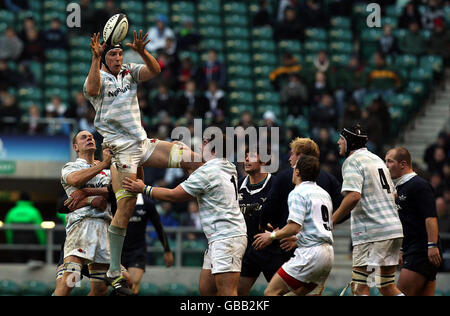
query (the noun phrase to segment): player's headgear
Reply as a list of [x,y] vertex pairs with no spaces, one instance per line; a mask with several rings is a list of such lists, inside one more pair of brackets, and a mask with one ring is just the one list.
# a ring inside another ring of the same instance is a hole
[[342,137],[346,140],[346,155],[347,157],[350,153],[352,151],[365,147],[368,140],[368,137],[365,131],[362,130],[361,126],[358,124],[350,128],[344,128],[340,135]]
[[120,42],[119,44],[113,45],[109,45],[107,44],[104,51],[102,56],[101,61],[105,66],[108,70],[108,71],[112,72],[111,71],[108,66],[106,62],[106,56],[109,51],[115,49],[122,49],[123,51],[123,46]]

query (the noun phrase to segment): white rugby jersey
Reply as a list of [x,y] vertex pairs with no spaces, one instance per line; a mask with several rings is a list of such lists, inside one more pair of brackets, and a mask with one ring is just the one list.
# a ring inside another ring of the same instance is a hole
[[[72,226],[76,223],[87,217],[94,218],[101,218],[110,221],[112,220],[112,215],[109,203],[107,208],[104,212],[96,209],[90,206],[86,206],[67,214],[67,219],[66,230],[69,231]],[[76,161],[67,163],[62,169],[61,183],[68,197],[69,195],[75,191],[83,188],[77,188],[72,186],[67,183],[67,178],[71,173],[92,167],[85,159],[78,158]],[[109,185],[111,181],[110,170],[103,170],[85,184],[84,188],[96,188],[105,187]]]
[[123,65],[118,77],[100,70],[100,78],[101,84],[100,95],[93,97],[89,96],[87,92],[87,77],[83,89],[84,96],[91,102],[96,112],[94,125],[98,131],[104,138],[104,142],[111,142],[120,139],[141,141],[147,139],[147,134],[142,126],[140,112],[137,95],[137,88],[139,80],[139,72],[144,65],[131,63]]
[[302,226],[300,231],[297,235],[297,245],[300,247],[309,247],[318,246],[325,243],[332,245],[333,241],[331,222],[332,213],[333,209],[331,197],[328,193],[314,182],[305,181],[295,187],[290,193],[288,197],[289,216],[287,222],[292,221]]
[[392,181],[389,171],[381,158],[367,150],[365,147],[356,151],[350,156],[345,161],[342,168],[343,181],[342,192],[349,191],[357,192],[361,194],[361,200],[351,212],[351,220],[352,242],[355,245],[366,243],[403,237],[403,231],[396,204],[395,203],[395,187]]
[[187,180],[181,184],[182,188],[190,195],[197,197],[201,224],[209,243],[221,239],[240,236],[246,236],[246,224],[238,202],[238,182],[236,167],[226,159],[216,158],[207,162],[192,173]]

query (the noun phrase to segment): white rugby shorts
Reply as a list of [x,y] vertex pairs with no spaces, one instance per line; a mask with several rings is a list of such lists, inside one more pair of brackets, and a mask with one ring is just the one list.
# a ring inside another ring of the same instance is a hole
[[333,266],[334,260],[334,253],[332,245],[328,244],[322,244],[322,245],[311,247],[299,247],[295,250],[294,255],[290,260],[284,263],[277,273],[284,281],[290,290],[296,291],[300,287],[302,283],[312,283],[317,284],[316,288],[308,295],[320,294],[323,290],[327,279]]
[[203,265],[203,269],[210,270],[212,274],[231,272],[241,272],[242,261],[247,245],[247,236],[239,236],[235,237],[227,238],[211,242],[208,248],[205,252]]
[[138,167],[142,165],[146,162],[153,152],[160,141],[157,139],[145,139],[145,140],[136,142],[135,140],[121,140],[123,139],[110,142],[104,142],[102,145],[103,148],[110,148],[114,155],[111,161],[112,164],[115,164],[119,172],[136,174]]
[[382,266],[397,266],[399,263],[399,257],[400,251],[402,244],[403,238],[398,238],[394,239],[390,239],[381,241],[365,243],[353,246],[353,255],[352,255],[354,267],[369,266],[379,267]]
[[74,256],[86,259],[89,263],[110,264],[110,248],[108,238],[108,231],[109,223],[103,219],[95,218],[85,218],[71,227],[71,228],[66,234],[66,238],[64,248],[64,258],[70,256]]

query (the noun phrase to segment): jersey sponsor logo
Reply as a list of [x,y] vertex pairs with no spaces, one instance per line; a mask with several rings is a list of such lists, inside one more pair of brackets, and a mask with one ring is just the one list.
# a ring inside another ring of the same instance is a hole
[[132,216],[129,221],[130,222],[141,222],[142,218],[141,220],[141,217],[137,216]]
[[401,195],[398,197],[399,201],[405,201],[407,198],[407,196],[403,195]]
[[143,210],[137,210],[136,213],[141,216],[145,215],[146,212]]
[[127,91],[131,89],[131,85],[129,84],[122,88],[118,88],[114,91],[109,91],[108,94],[109,97],[116,97],[120,94],[122,93],[126,93]]

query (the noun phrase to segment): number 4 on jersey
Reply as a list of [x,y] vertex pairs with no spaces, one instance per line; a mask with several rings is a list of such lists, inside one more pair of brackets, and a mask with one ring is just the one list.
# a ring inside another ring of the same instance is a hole
[[383,169],[380,168],[378,169],[380,178],[381,185],[383,189],[387,190],[387,193],[391,193],[390,187],[384,173]]

